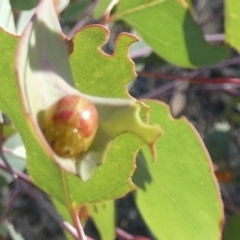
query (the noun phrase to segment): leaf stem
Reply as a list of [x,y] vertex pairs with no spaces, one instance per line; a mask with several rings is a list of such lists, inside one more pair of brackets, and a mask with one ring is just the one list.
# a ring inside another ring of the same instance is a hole
[[117,236],[121,239],[124,240],[138,240],[136,239],[143,240],[151,240],[147,237],[143,236],[135,236],[130,234],[119,228],[117,228],[116,231]]
[[75,228],[76,228],[78,234],[78,238],[75,240],[87,240],[87,238],[85,234],[81,223],[79,217],[78,213],[78,209],[75,209],[73,212],[72,216]]

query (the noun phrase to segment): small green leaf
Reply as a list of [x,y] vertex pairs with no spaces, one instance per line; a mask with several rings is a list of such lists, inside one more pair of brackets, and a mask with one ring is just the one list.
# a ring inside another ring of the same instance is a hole
[[74,38],[73,40],[74,44],[74,52],[71,54],[70,59],[73,76],[77,87],[83,92],[95,96],[107,97],[108,98],[112,97],[129,98],[125,85],[136,77],[136,74],[134,70],[134,63],[128,56],[127,52],[130,45],[139,40],[135,36],[125,33],[119,34],[116,40],[114,53],[110,55],[103,52],[100,48],[107,42],[109,35],[109,31],[101,25],[94,25],[82,28]]
[[98,230],[101,237],[101,239],[115,239],[115,227],[116,229],[115,222],[115,205],[113,200],[111,200],[106,202],[95,204],[88,204],[88,209],[90,216],[92,219]]
[[75,2],[74,2],[68,5],[64,10],[61,15],[64,20],[69,23],[73,23],[81,19],[82,15],[90,3],[88,0],[83,0]]
[[229,152],[229,144],[231,137],[230,128],[228,124],[226,123],[216,123],[215,126],[219,125],[221,124],[224,128],[224,125],[226,125],[225,129],[217,128],[219,127],[214,127],[214,131],[208,135],[204,138],[204,142],[208,150],[212,160],[215,163],[223,161],[227,161],[227,157]]
[[240,23],[240,14],[239,16],[240,2],[237,0],[226,0],[225,3],[225,20],[226,38],[226,42],[228,43],[237,50],[240,51],[240,35],[239,31]]
[[38,0],[10,0],[10,2],[12,6],[12,8],[14,8],[20,10],[29,10],[37,6]]
[[238,213],[235,214],[229,218],[226,224],[223,235],[223,240],[239,240],[240,232],[240,214]]
[[215,47],[207,44],[200,29],[194,21],[189,11],[186,3],[182,5],[182,1],[160,0],[147,1],[143,0],[134,0],[130,1],[126,0],[120,0],[117,11],[112,15],[111,19],[112,21],[120,19],[124,20],[132,27],[136,30],[143,39],[147,43],[152,47],[154,51],[166,60],[176,65],[189,68],[193,68],[202,66],[206,66],[217,63],[229,57],[230,53],[230,48],[226,47]]
[[98,19],[103,16],[107,9],[109,12],[114,4],[115,5],[118,0],[117,1],[115,0],[99,0],[97,5],[93,12],[93,17],[96,19]]
[[[190,123],[184,118],[177,120],[173,119],[170,115],[169,108],[165,105],[158,102],[152,102],[148,101],[147,103],[151,108],[151,123],[157,123],[162,126],[164,133],[157,143],[156,146],[158,156],[156,162],[151,162],[149,150],[144,147],[143,154],[145,158],[138,158],[137,167],[142,174],[142,181],[136,193],[136,199],[139,210],[147,224],[157,239],[165,240],[170,239],[178,240],[187,239],[201,240],[206,239],[216,240],[220,239],[223,220],[223,213],[222,204],[219,191],[208,155],[199,136]],[[139,177],[135,177],[136,183],[139,186]]]

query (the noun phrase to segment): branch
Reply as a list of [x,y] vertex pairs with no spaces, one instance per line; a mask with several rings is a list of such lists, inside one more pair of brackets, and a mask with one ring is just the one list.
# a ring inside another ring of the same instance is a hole
[[187,81],[191,83],[206,84],[219,84],[228,83],[240,85],[240,78],[218,78],[206,78],[194,77],[182,76],[166,74],[162,74],[149,72],[138,72],[138,75],[157,79],[161,79],[161,78],[174,80]]

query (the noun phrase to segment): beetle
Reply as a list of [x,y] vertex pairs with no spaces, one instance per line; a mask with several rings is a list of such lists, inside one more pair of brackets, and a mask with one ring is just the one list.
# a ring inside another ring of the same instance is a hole
[[98,127],[99,116],[95,105],[83,97],[76,95],[69,95],[63,97],[53,104],[47,109],[44,111],[41,126],[44,135],[47,141],[50,145],[55,153],[59,156],[65,158],[73,158],[77,155],[85,152],[89,149],[96,134]]

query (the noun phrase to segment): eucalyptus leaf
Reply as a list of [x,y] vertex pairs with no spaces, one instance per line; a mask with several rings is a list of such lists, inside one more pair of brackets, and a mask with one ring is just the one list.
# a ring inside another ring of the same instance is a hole
[[20,10],[29,10],[36,7],[38,2],[38,0],[10,0],[10,2],[13,8]]
[[235,213],[229,218],[226,224],[226,226],[224,230],[223,236],[223,240],[238,240],[238,239],[240,235],[240,215],[239,213]]
[[88,0],[80,0],[82,1],[77,1],[70,4],[65,8],[61,15],[66,22],[67,22],[73,23],[79,20],[82,16],[85,10],[86,10],[90,3]]
[[116,229],[115,222],[115,205],[113,200],[111,200],[106,202],[95,204],[88,204],[87,208],[91,218],[96,226],[102,239],[115,239],[116,232],[115,229]]
[[142,155],[138,158],[137,165],[138,169],[134,178],[134,182],[141,187],[136,190],[136,200],[138,208],[144,220],[157,239],[165,240],[170,239],[178,240],[187,239],[201,240],[206,239],[220,239],[223,220],[223,212],[222,203],[219,190],[214,173],[212,163],[200,137],[191,124],[183,117],[177,120],[172,118],[169,111],[169,107],[162,103],[156,101],[152,102],[148,101],[146,102],[151,108],[151,122],[157,123],[161,124],[164,132],[163,136],[159,139],[156,145],[158,159],[153,163],[148,149],[143,148]]
[[223,47],[209,45],[204,39],[203,34],[200,29],[196,24],[191,15],[187,1],[157,0],[150,1],[140,0],[134,0],[130,1],[126,0],[121,0],[118,5],[117,11],[111,16],[110,20],[115,21],[121,19],[125,21],[138,32],[142,39],[152,47],[154,51],[164,59],[172,63],[183,67],[192,68],[211,65],[211,64],[215,64],[229,57],[230,53],[230,47],[222,46]]
[[107,11],[110,12],[112,10],[113,6],[119,2],[119,0],[99,0],[97,5],[93,12],[93,17],[96,19],[98,19],[104,15]]

